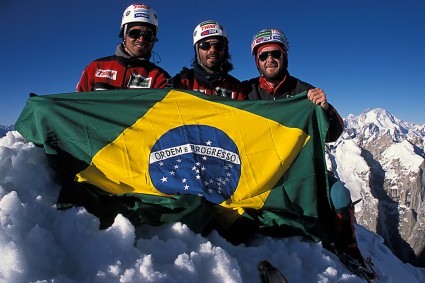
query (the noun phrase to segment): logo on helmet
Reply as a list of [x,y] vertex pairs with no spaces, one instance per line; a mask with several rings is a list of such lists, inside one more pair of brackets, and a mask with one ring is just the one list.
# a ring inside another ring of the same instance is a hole
[[271,40],[272,39],[271,36],[264,36],[263,38],[264,39],[262,40],[266,42]]
[[210,34],[215,34],[219,32],[216,30],[206,30],[202,32],[201,31],[201,36],[209,35]]
[[140,17],[144,18],[149,19],[149,15],[145,13],[135,13],[134,16],[134,18],[140,18]]
[[217,25],[215,24],[206,24],[208,25],[201,26],[202,31],[203,30],[210,29],[217,29]]
[[150,6],[141,4],[135,4],[137,5],[133,5],[135,9],[140,9],[149,10],[150,8]]

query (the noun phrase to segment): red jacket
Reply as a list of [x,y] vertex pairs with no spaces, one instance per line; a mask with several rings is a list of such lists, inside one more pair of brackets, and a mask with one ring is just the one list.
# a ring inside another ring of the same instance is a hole
[[224,74],[218,75],[214,78],[210,77],[205,77],[203,81],[200,76],[195,75],[195,70],[193,69],[184,68],[180,73],[173,77],[173,84],[175,89],[183,89],[197,91],[204,93],[208,95],[213,95],[227,97],[234,99],[241,100],[245,99],[241,82],[239,80],[228,74]]
[[85,69],[77,86],[77,92],[87,92],[97,90],[125,89],[130,88],[162,88],[171,86],[171,77],[166,71],[147,60],[146,59],[131,57],[123,51],[122,44],[119,44],[114,55],[98,59],[90,63]]

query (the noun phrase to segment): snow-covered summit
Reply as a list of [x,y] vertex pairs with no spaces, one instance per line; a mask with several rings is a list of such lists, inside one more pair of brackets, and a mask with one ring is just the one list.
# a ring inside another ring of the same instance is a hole
[[405,123],[384,109],[380,108],[375,109],[363,111],[359,116],[355,116],[351,114],[345,119],[345,127],[347,131],[353,138],[361,135],[363,140],[367,141],[368,140],[375,139],[380,136],[386,135],[396,141],[398,141],[403,137],[409,133],[409,126]]

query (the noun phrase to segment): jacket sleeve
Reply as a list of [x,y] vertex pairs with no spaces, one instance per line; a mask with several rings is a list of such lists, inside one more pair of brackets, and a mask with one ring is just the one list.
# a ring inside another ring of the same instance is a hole
[[159,72],[159,74],[155,77],[155,81],[152,87],[153,88],[172,88],[173,86],[173,84],[171,76],[165,71],[161,72]]
[[176,74],[172,79],[173,83],[173,87],[177,89],[181,89],[183,88],[182,86],[181,79],[179,74]]
[[93,82],[89,82],[91,81],[90,75],[91,77],[91,64],[84,69],[84,70],[80,79],[80,80],[77,85],[77,92],[88,92],[93,90]]
[[[181,71],[175,75],[172,79],[173,81],[173,85],[175,89],[190,89],[191,91],[193,84],[193,71],[192,71],[186,67],[183,67]],[[191,84],[190,77],[192,77],[192,82]]]
[[330,125],[329,123],[329,128],[327,133],[326,142],[335,142],[340,136],[343,132],[344,128],[344,124],[343,120],[335,108],[330,104],[329,103],[329,107],[326,113],[329,119]]
[[242,85],[238,85],[240,86],[237,89],[237,96],[233,99],[241,100],[245,100],[247,99],[247,95],[245,94],[244,89]]

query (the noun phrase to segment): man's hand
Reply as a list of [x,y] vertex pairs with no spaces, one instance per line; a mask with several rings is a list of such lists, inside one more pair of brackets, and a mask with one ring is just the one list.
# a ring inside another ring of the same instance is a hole
[[320,104],[325,110],[328,110],[329,106],[329,105],[327,102],[326,95],[324,91],[322,89],[318,88],[313,88],[315,89],[310,89],[307,94],[307,96],[312,102],[316,104]]

